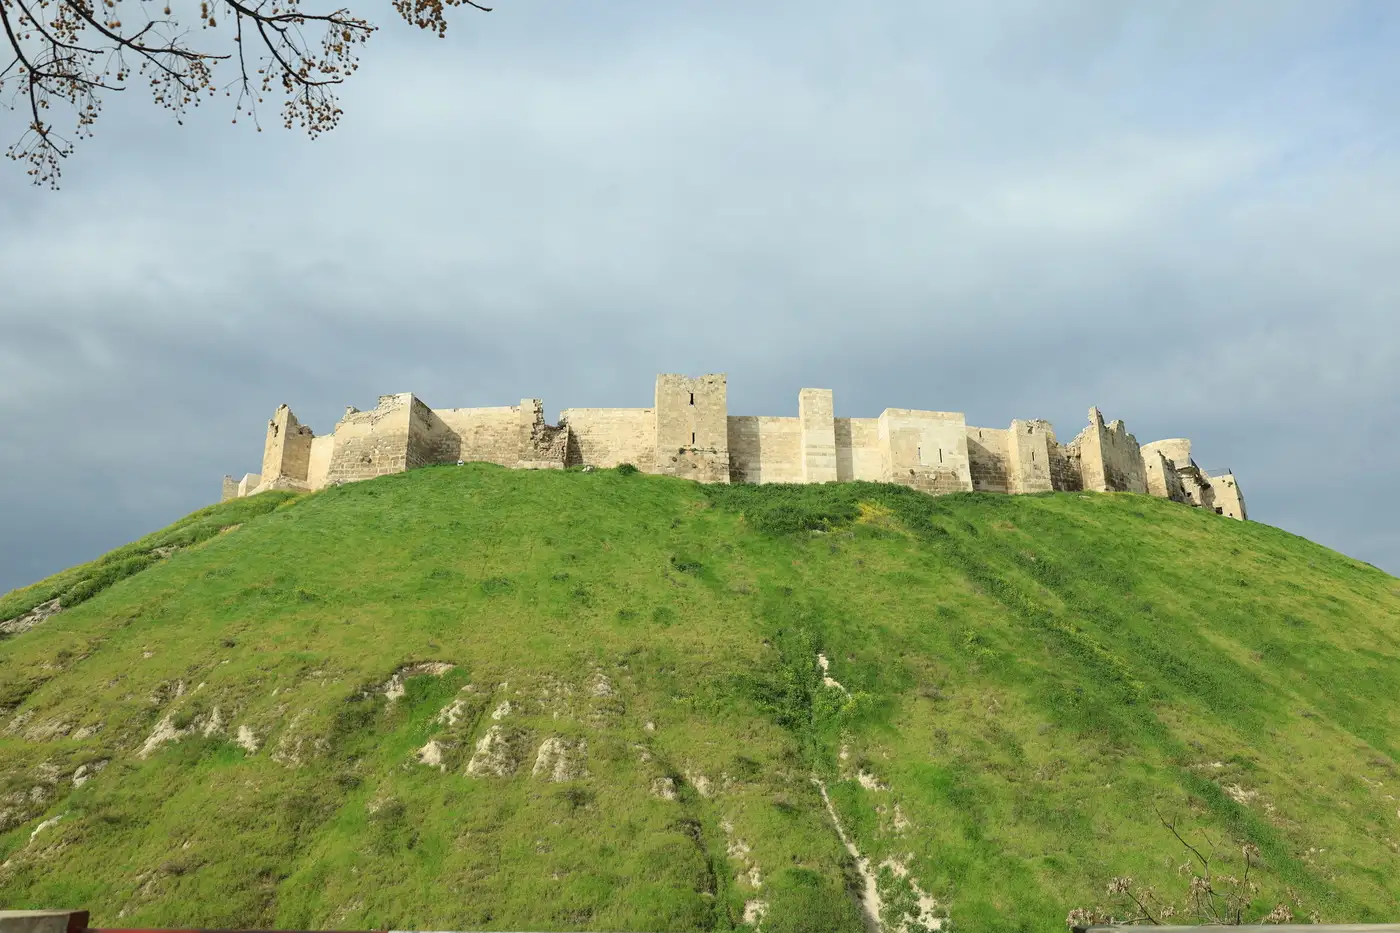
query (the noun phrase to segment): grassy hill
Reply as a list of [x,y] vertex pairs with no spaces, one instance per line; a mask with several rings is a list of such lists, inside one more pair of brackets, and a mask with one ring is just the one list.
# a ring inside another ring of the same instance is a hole
[[1249,867],[1246,921],[1284,907],[1329,922],[1400,920],[1400,580],[1274,528],[1134,495],[928,496],[885,485],[718,487],[620,472],[527,472],[471,465],[429,468],[302,496],[274,492],[205,509],[143,541],[0,599],[0,621],[58,597],[64,611],[0,642],[0,905],[90,909],[94,926],[452,929],[857,931],[876,896],[888,930],[943,924],[959,931],[1061,930],[1071,908],[1130,913],[1123,889],[1188,908],[1182,864],[1201,865],[1166,824],[1208,858],[1218,891]]

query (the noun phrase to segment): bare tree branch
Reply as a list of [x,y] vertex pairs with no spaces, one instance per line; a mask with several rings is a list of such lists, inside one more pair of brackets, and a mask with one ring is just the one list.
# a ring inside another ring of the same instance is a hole
[[1161,813],[1154,803],[1154,810],[1160,821],[1184,847],[1188,849],[1201,863],[1204,871],[1208,873],[1209,869],[1209,862],[1196,848],[1185,840],[1178,832],[1173,822],[1169,822]]
[[[7,109],[15,111],[22,97],[28,110],[27,127],[5,153],[13,160],[27,162],[34,183],[57,187],[61,161],[73,152],[73,143],[57,134],[48,113],[61,101],[74,110],[78,138],[90,135],[101,108],[100,91],[123,91],[137,74],[147,79],[154,102],[172,111],[181,124],[186,108],[215,93],[214,69],[219,62],[236,58],[239,76],[224,86],[227,97],[238,87],[234,118],[246,111],[261,132],[256,106],[279,84],[286,128],[298,123],[313,137],[336,126],[342,113],[333,89],[358,69],[357,51],[378,28],[343,8],[327,13],[302,11],[299,0],[154,0],[163,4],[162,16],[151,16],[145,0],[0,0],[0,26],[14,58],[0,72],[0,91],[13,90]],[[235,54],[194,47],[170,5],[177,2],[196,12],[202,31],[217,30],[219,9],[232,16]],[[491,9],[472,0],[393,0],[394,9],[409,23],[445,36],[447,7],[466,6],[488,13]],[[136,14],[133,25],[123,23],[121,4]],[[306,38],[303,28],[319,29],[319,40]],[[250,39],[262,47],[253,53],[247,48]],[[127,64],[126,54],[134,56],[135,66]]]

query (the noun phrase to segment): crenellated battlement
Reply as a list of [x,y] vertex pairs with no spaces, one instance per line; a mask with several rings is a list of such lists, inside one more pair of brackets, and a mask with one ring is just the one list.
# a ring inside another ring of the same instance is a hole
[[564,409],[557,425],[547,424],[541,399],[523,399],[519,405],[490,408],[433,409],[410,393],[379,396],[377,408],[364,412],[350,406],[331,433],[317,436],[283,404],[268,423],[261,473],[223,479],[223,500],[276,488],[312,490],[433,464],[481,461],[522,469],[560,469],[574,465],[610,467],[629,462],[644,472],[677,476],[702,482],[799,483],[862,480],[898,483],[935,494],[968,490],[1021,494],[1055,491],[1116,491],[1149,494],[1205,508],[1242,521],[1248,516],[1234,475],[1209,476],[1192,461],[1190,440],[1175,438],[1140,446],[1121,420],[1106,423],[1098,408],[1090,408],[1087,426],[1063,446],[1045,420],[1013,420],[1007,429],[967,426],[964,413],[891,408],[872,418],[836,418],[831,390],[801,389],[794,416],[739,416],[728,414],[726,376],[658,375],[650,409]]

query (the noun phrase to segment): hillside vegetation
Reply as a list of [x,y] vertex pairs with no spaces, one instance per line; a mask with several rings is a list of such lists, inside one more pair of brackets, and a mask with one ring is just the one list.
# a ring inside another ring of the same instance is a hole
[[927,495],[879,484],[719,487],[611,470],[530,472],[473,465],[428,468],[301,496],[272,492],[202,510],[160,533],[0,600],[1,621],[58,598],[61,612],[0,642],[0,905],[90,909],[93,926],[221,928],[862,931],[864,903],[888,929],[1056,930],[1073,908],[1129,916],[1149,887],[1188,916],[1187,882],[1202,866],[1167,825],[1211,860],[1220,891],[1251,862],[1241,918],[1256,921],[1279,908],[1324,922],[1400,920],[1400,579],[1279,530],[1129,494]]

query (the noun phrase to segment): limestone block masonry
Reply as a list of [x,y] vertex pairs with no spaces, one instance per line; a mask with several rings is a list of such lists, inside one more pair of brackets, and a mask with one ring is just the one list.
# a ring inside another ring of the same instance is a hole
[[933,494],[980,491],[1020,494],[1056,491],[1132,492],[1165,498],[1246,521],[1244,498],[1233,474],[1208,475],[1192,461],[1190,440],[1176,437],[1141,446],[1120,420],[1106,423],[1098,408],[1089,409],[1088,426],[1062,446],[1048,421],[1017,419],[1005,428],[969,427],[963,413],[891,408],[872,418],[836,418],[832,390],[808,388],[799,391],[795,416],[735,416],[728,413],[726,375],[656,377],[652,408],[563,410],[558,425],[547,424],[541,399],[523,399],[518,406],[434,410],[410,393],[381,396],[372,412],[349,407],[330,433],[318,436],[282,404],[268,423],[260,472],[223,480],[222,501],[272,489],[313,490],[433,464],[482,461],[519,469],[560,469],[581,464],[607,468],[630,462],[643,472],[689,478],[700,482],[805,483],[864,480],[902,484]]

